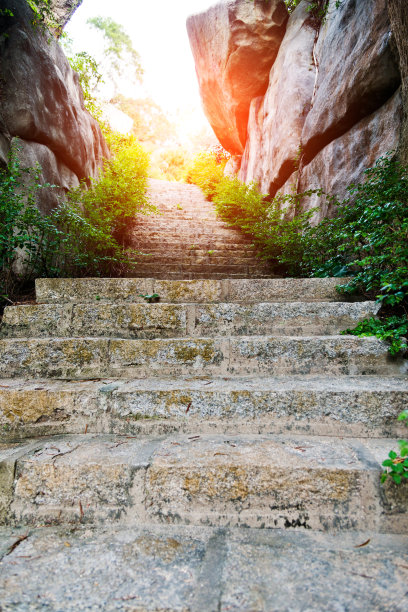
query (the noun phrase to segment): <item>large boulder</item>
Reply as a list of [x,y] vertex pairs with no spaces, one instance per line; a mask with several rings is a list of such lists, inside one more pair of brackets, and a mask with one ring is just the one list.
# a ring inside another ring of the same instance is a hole
[[[397,91],[392,98],[388,101],[378,110],[355,125],[352,129],[333,141],[317,154],[310,163],[302,169],[298,186],[299,192],[321,188],[325,193],[335,196],[340,200],[348,196],[347,186],[353,183],[361,182],[366,169],[373,166],[378,158],[391,151],[396,149],[399,139],[399,133],[402,117],[402,104],[400,91]],[[303,200],[303,210],[309,210],[317,206],[318,210],[312,218],[315,223],[328,216],[332,216],[335,210],[330,200],[314,195]]]
[[200,90],[206,115],[220,143],[233,155],[242,155],[245,146],[250,103],[253,98],[264,94],[267,89],[270,69],[275,59],[285,32],[288,13],[283,0],[226,0],[211,8],[206,12],[188,17],[187,28],[194,57]]
[[[2,5],[13,12],[14,17],[4,16],[0,17],[0,43],[2,98],[0,113],[0,122],[1,140],[10,143],[12,138],[17,137],[30,143],[44,145],[55,157],[57,167],[66,168],[79,179],[97,176],[103,162],[103,158],[110,155],[97,122],[84,107],[83,97],[77,74],[71,68],[57,41],[44,33],[41,27],[32,27],[31,22],[32,15],[27,4],[18,0],[3,0]],[[65,181],[64,175],[60,180]]]
[[344,0],[338,5],[335,0],[330,0],[327,18],[320,31],[315,51],[318,67],[318,74],[312,108],[306,119],[302,136],[302,146],[306,164],[330,142],[348,131],[351,127],[383,105],[398,88],[400,84],[400,74],[391,46],[391,33],[386,0]]
[[62,199],[66,191],[79,186],[79,181],[77,175],[72,172],[64,163],[60,161],[48,147],[42,144],[17,139],[13,139],[12,143],[18,148],[18,155],[20,162],[22,168],[35,168],[38,163],[41,167],[40,184],[49,184],[54,187],[49,188],[45,188],[37,192],[37,207],[45,214],[49,213]]
[[248,127],[248,139],[240,174],[241,180],[248,182],[253,181],[257,182],[262,192],[274,194],[283,185],[294,170],[300,155],[300,143],[303,126],[311,106],[311,102],[315,80],[315,69],[312,63],[312,56],[316,33],[310,22],[309,3],[304,0],[298,6],[289,19],[285,36],[279,50],[278,55],[270,73],[269,85],[262,104],[257,99],[253,100]]

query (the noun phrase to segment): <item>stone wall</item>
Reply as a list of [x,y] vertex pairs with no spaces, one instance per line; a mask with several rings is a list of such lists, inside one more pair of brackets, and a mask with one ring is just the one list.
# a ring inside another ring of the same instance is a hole
[[[398,146],[402,117],[400,86],[401,80],[397,60],[394,55],[386,0],[343,0],[337,8],[335,0],[330,0],[326,19],[319,28],[311,18],[307,0],[302,1],[288,19],[281,18],[285,28],[275,56],[271,56],[266,89],[248,100],[248,121],[244,129],[240,127],[242,150],[230,145],[228,139],[220,138],[220,142],[235,156],[240,155],[238,177],[245,182],[255,181],[263,192],[273,196],[279,191],[286,193],[295,188],[298,192],[317,187],[339,197],[346,196],[346,185],[362,180],[365,169],[373,165],[377,158]],[[213,27],[213,14],[222,12],[247,14],[248,26],[244,19],[240,26],[242,30],[250,29],[259,11],[259,4],[250,0],[229,0],[200,15],[191,17],[188,27],[202,93],[204,83],[218,78],[211,62],[204,66],[208,41],[228,37],[228,22],[219,20],[217,33]],[[217,136],[222,133],[218,124],[224,115],[217,115],[215,106],[203,95],[204,108]],[[226,65],[227,53],[214,43],[212,49],[218,52],[218,65]],[[282,6],[274,0],[263,2],[265,13]],[[315,221],[334,212],[322,204],[322,208],[315,216]],[[321,204],[316,197],[304,201],[305,209]],[[192,37],[192,24],[200,24],[201,39],[196,31]],[[230,112],[234,105],[229,100],[223,109],[224,114]],[[224,121],[223,130],[228,131],[228,125]],[[239,70],[235,78],[240,81]],[[234,89],[230,83],[229,92]]]
[[[38,163],[42,166],[42,182],[60,185],[63,190],[77,186],[81,179],[97,176],[105,157],[109,156],[109,151],[97,123],[84,107],[83,97],[77,74],[71,68],[58,42],[49,34],[31,24],[32,14],[27,4],[19,0],[2,0],[2,7],[10,9],[15,16],[0,16],[0,67],[1,91],[0,114],[0,160],[5,163],[11,144],[18,139],[22,165],[31,167]],[[41,210],[48,212],[57,202],[57,195],[61,190],[52,190],[47,195],[43,194],[38,204]],[[58,5],[60,22],[64,24],[76,3],[59,0]]]

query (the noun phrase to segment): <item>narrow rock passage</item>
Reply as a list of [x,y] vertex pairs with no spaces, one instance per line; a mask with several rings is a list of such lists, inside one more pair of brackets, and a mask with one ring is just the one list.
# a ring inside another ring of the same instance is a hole
[[[384,341],[340,335],[341,330],[379,312],[376,302],[348,302],[335,290],[341,279],[318,278],[306,279],[270,278],[245,238],[216,220],[212,207],[195,187],[151,181],[150,196],[164,214],[139,220],[134,232],[135,245],[152,253],[150,263],[142,263],[138,278],[37,279],[37,304],[6,308],[0,331],[0,608],[3,612],[114,610],[185,612],[290,612],[338,610],[353,612],[407,612],[405,569],[408,565],[408,489],[389,483],[380,485],[381,462],[406,432],[397,416],[408,404],[407,360],[390,357]],[[159,302],[146,304],[145,296],[157,293]]]

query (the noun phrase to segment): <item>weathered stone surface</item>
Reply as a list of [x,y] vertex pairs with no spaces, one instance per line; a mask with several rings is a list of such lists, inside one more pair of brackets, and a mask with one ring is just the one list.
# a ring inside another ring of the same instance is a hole
[[188,379],[160,378],[125,380],[109,379],[99,381],[71,382],[44,380],[3,380],[0,389],[0,426],[4,440],[63,433],[116,433],[126,435],[160,435],[177,431],[192,434],[199,433],[294,433],[351,437],[389,436],[402,439],[406,433],[405,425],[396,418],[405,409],[408,399],[408,381],[401,378],[361,377],[314,377],[288,377]]
[[[249,183],[258,179],[256,178],[261,176],[262,151],[263,139],[264,100],[263,95],[252,99],[249,111],[247,131],[247,138],[244,151],[241,160],[240,168],[238,174],[238,178],[243,182]],[[257,185],[260,187],[259,180]]]
[[[26,530],[5,528],[0,531],[0,593],[5,612],[44,609],[78,610],[85,606],[92,610],[103,609],[109,612],[126,609],[178,611],[197,610],[232,612],[270,610],[277,609],[283,612],[299,612],[304,609],[327,610],[343,609],[352,612],[392,610],[396,612],[404,612],[406,582],[403,567],[408,561],[408,541],[407,537],[358,532],[331,534],[280,530],[222,529],[165,525],[136,527],[131,530],[121,527],[92,530],[82,526],[73,531],[62,528],[36,529],[10,553],[6,554],[19,537],[26,535]],[[357,546],[369,540],[363,549]]]
[[293,337],[289,336],[244,336],[239,337],[155,339],[145,340],[94,338],[7,339],[0,341],[0,375],[5,378],[18,377],[78,379],[115,377],[120,378],[190,375],[202,376],[245,375],[253,376],[264,375],[297,375],[329,373],[335,375],[404,375],[407,371],[407,361],[401,358],[389,356],[387,344],[373,337],[365,338],[338,336]]
[[334,375],[404,375],[407,371],[408,363],[403,358],[394,360],[387,355],[387,345],[373,337],[363,339],[350,336],[323,336],[303,338],[299,337],[250,337],[231,338],[230,345],[229,373],[244,375],[264,374],[275,375],[298,375],[330,373]]
[[318,64],[318,74],[312,108],[307,117],[302,135],[302,142],[305,163],[309,161],[330,142],[343,134],[359,121],[383,105],[400,85],[400,73],[390,45],[391,35],[386,0],[379,0],[374,3],[370,0],[345,0],[336,8],[336,0],[330,0],[327,19],[320,32],[315,52]]
[[238,174],[240,167],[242,159],[241,156],[232,156],[228,161],[224,169],[224,176],[232,178],[236,176]]
[[253,100],[248,130],[250,135],[246,147],[244,156],[245,160],[239,176],[245,182],[256,181],[262,192],[274,194],[285,182],[295,169],[295,164],[300,155],[300,143],[303,126],[310,109],[315,79],[315,71],[312,61],[312,53],[316,32],[310,24],[310,14],[307,2],[302,2],[290,16],[285,36],[280,47],[278,55],[270,73],[268,88],[262,104],[258,99]]
[[342,442],[319,438],[273,438],[269,436],[243,437],[199,437],[165,441],[154,453],[146,480],[146,501],[150,513],[162,522],[177,521],[198,524],[270,528],[295,527],[319,529],[345,529],[378,528],[381,514],[378,496],[378,470],[370,456],[364,457],[357,441]]
[[62,164],[79,178],[95,177],[100,169],[103,157],[110,156],[107,147],[97,123],[84,108],[83,97],[77,74],[72,70],[59,45],[53,38],[47,37],[40,28],[33,28],[30,23],[31,14],[28,4],[9,0],[4,0],[2,7],[12,9],[14,17],[3,17],[0,26],[3,35],[0,43],[2,91],[1,121],[8,137],[19,137],[27,141],[44,145],[50,149],[57,159],[57,164]]
[[138,294],[159,294],[161,303],[208,303],[229,302],[246,303],[269,302],[292,302],[343,301],[345,297],[336,291],[336,286],[348,283],[348,278],[272,279],[229,279],[224,277],[224,280],[185,280],[179,281],[132,278],[122,279],[102,279],[98,278],[78,279],[36,279],[36,294],[38,303],[76,303],[119,302],[144,302],[143,298]]
[[59,187],[55,188],[47,188],[40,191],[37,196],[37,207],[44,213],[49,213],[60,202],[60,198],[63,197],[66,191],[79,186],[79,181],[77,175],[73,172],[45,145],[29,141],[13,139],[14,144],[18,147],[18,155],[22,168],[34,168],[38,163],[41,167],[40,184],[44,185],[46,183]]
[[343,330],[354,326],[360,321],[378,313],[380,306],[373,301],[348,303],[311,302],[279,303],[260,303],[253,305],[242,305],[234,303],[207,304],[203,305],[187,304],[128,304],[120,303],[60,305],[20,306],[6,308],[0,328],[0,337],[104,337],[153,339],[186,336],[194,337],[266,334],[307,336],[337,334]]
[[[342,136],[333,141],[328,145],[306,166],[302,170],[299,185],[299,192],[320,188],[326,193],[336,196],[340,201],[349,195],[346,189],[349,184],[361,182],[365,169],[373,166],[378,158],[397,148],[399,140],[399,130],[401,122],[402,109],[400,92],[397,92],[383,107],[358,123]],[[313,217],[313,222],[319,222],[322,218],[333,215],[335,210],[332,202],[316,195],[304,199],[302,204],[305,210],[309,210],[314,207],[318,208]]]
[[205,112],[217,137],[226,149],[236,156],[242,154],[245,144],[248,115],[250,103],[253,97],[261,95],[266,91],[269,71],[274,61],[283,36],[288,15],[285,5],[281,0],[273,0],[269,2],[245,0],[230,0],[218,4],[204,13],[191,16],[187,22],[187,28],[196,65],[196,69]]
[[155,522],[276,528],[285,527],[313,528],[317,530],[340,529],[381,529],[385,525],[394,532],[401,533],[406,528],[407,512],[400,505],[407,500],[408,488],[391,485],[384,496],[379,483],[381,468],[376,455],[383,457],[395,441],[382,439],[370,440],[321,438],[310,436],[219,436],[215,435],[171,436],[164,439],[145,437],[139,440],[115,436],[96,436],[88,435],[47,438],[34,446],[23,445],[16,460],[15,476],[6,518],[9,523],[25,524],[98,523],[102,521],[121,519],[132,525],[146,521]]
[[263,301],[276,302],[281,301],[285,302],[296,301],[342,301],[345,297],[336,291],[336,286],[348,283],[348,278],[330,278],[288,279],[254,279],[230,280],[228,287],[228,300],[235,302],[259,302]]
[[34,439],[30,442],[22,444],[8,444],[0,443],[0,525],[3,525],[9,516],[10,506],[13,497],[16,463],[19,458],[35,450],[38,445]]
[[63,440],[53,439],[17,462],[13,500],[10,506],[11,519],[20,523],[36,523],[44,521],[46,523],[74,521],[93,522],[105,519],[117,519],[134,503],[130,492],[136,472],[147,467],[149,458],[155,447],[154,441],[146,439],[137,443],[134,440],[131,446],[111,437],[94,437],[90,435],[76,438],[67,437]]

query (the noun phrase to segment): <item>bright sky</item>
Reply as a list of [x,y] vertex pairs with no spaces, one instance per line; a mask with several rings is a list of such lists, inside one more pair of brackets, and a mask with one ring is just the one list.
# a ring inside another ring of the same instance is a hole
[[144,91],[136,90],[123,92],[130,97],[151,96],[166,112],[185,115],[187,120],[193,120],[197,130],[208,124],[201,109],[201,104],[193,60],[189,44],[185,23],[188,16],[206,9],[217,1],[215,0],[85,0],[77,10],[66,28],[67,35],[74,40],[75,51],[85,50],[92,55],[98,55],[100,35],[86,24],[88,18],[98,16],[110,17],[122,25],[132,40],[134,48],[139,52],[144,70]]

